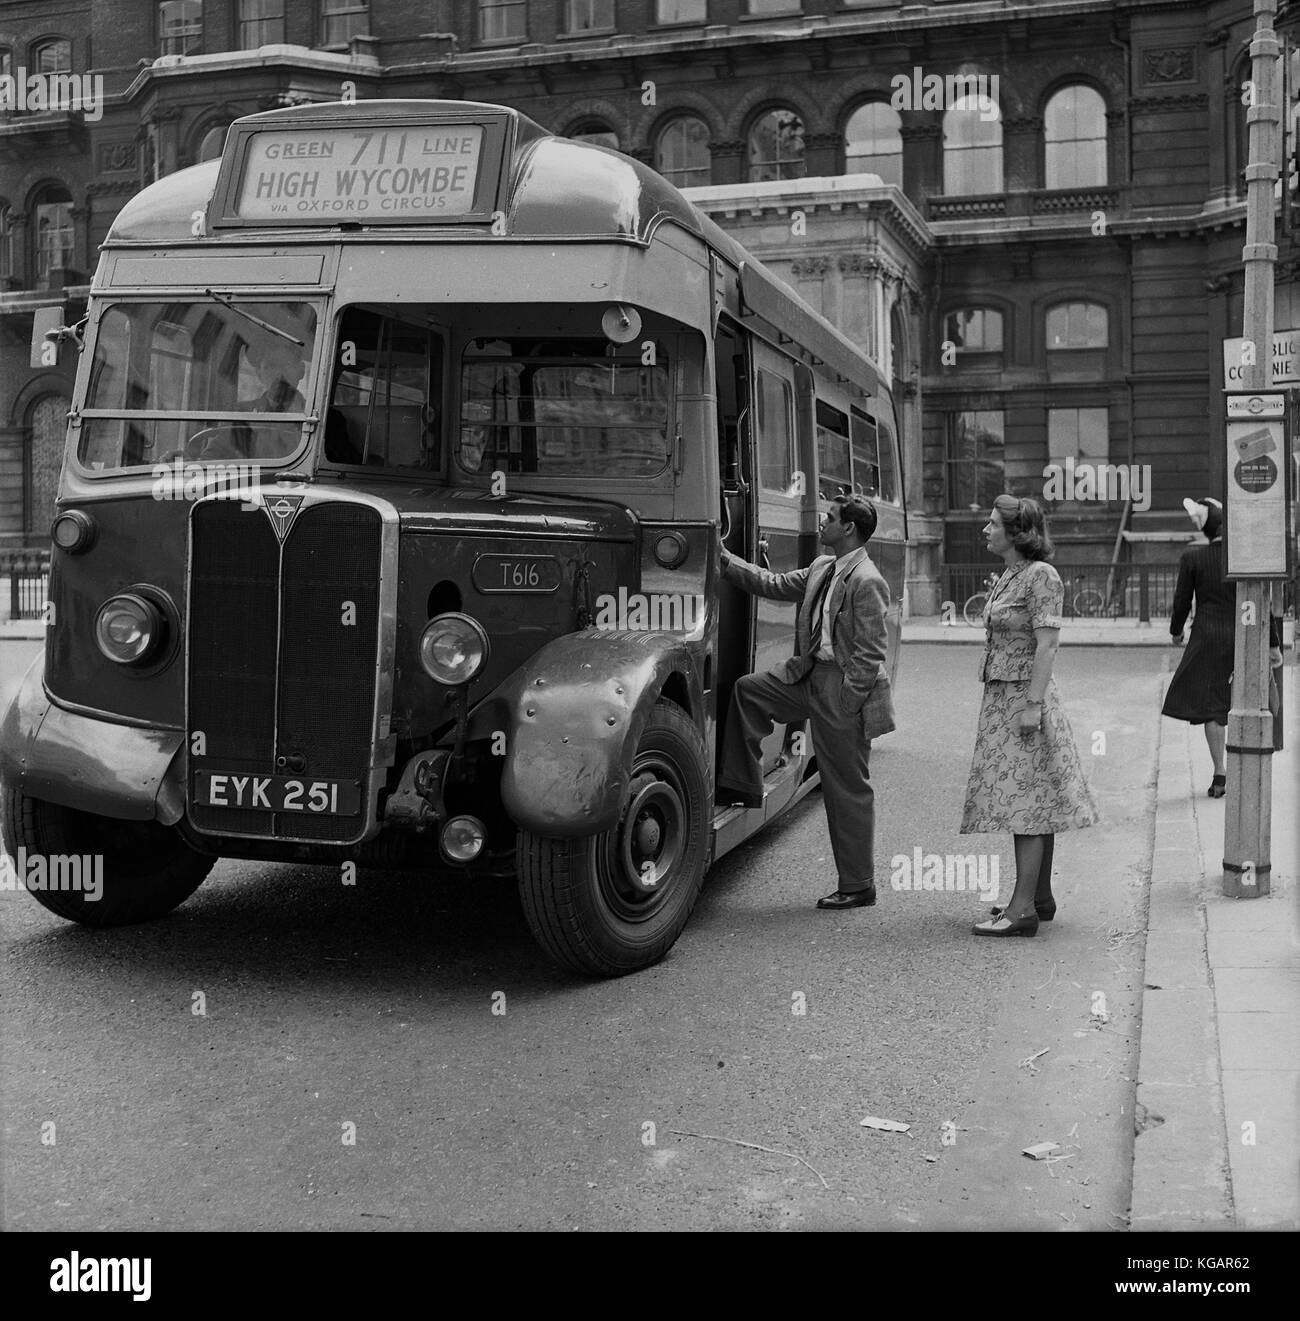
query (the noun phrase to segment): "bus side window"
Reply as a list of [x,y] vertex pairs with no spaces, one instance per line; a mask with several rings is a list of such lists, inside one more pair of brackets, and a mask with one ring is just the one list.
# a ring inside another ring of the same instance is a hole
[[816,430],[819,480],[819,494],[825,500],[853,492],[853,481],[850,454],[849,423],[848,415],[818,399],[816,406]]
[[789,381],[760,367],[756,373],[756,434],[761,488],[766,490],[785,493],[789,492],[797,465],[795,453],[795,434],[793,414],[793,393]]
[[896,452],[893,431],[888,422],[882,418],[878,420],[879,457],[880,469],[880,498],[886,502],[897,503],[901,501]]
[[854,493],[873,499],[878,497],[880,490],[880,468],[877,431],[875,421],[853,408],[851,418],[851,442],[853,465],[853,487]]
[[349,309],[340,325],[339,344],[351,347],[336,369],[326,421],[325,458],[343,464],[437,471],[441,468],[438,421],[441,399],[441,343],[431,331],[365,310]]

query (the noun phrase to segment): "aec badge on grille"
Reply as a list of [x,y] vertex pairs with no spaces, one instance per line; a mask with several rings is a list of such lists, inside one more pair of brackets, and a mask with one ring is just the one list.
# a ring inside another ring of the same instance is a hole
[[271,522],[279,541],[283,543],[304,498],[302,495],[285,495],[281,494],[270,500],[263,500],[262,507]]

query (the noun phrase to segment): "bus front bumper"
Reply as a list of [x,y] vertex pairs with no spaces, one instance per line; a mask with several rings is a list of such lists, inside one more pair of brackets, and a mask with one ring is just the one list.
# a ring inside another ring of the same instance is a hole
[[184,736],[181,730],[129,726],[62,708],[49,697],[43,685],[43,657],[38,656],[24,677],[23,683],[0,724],[0,781],[32,798],[122,820],[157,820],[166,825],[177,824],[184,812],[183,759],[179,755]]

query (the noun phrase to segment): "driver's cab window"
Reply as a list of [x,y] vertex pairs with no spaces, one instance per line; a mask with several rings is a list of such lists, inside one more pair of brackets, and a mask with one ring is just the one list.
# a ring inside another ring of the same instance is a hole
[[439,417],[442,388],[441,340],[433,331],[369,309],[353,308],[344,313],[339,331],[336,367],[326,421],[325,456],[329,461],[347,465],[437,471],[441,469]]

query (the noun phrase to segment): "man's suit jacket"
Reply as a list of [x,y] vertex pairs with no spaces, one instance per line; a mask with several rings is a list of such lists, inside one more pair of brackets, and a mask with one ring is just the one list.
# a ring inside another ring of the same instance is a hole
[[[886,615],[890,601],[887,583],[868,555],[830,593],[826,608],[830,612],[832,651],[844,679],[840,699],[845,715],[861,714],[865,737],[873,738],[895,729],[890,682],[883,669],[887,646]],[[800,602],[796,626],[796,655],[771,673],[781,681],[791,685],[805,676],[814,664],[819,639],[812,639],[813,608],[827,575],[833,572],[836,557],[824,554],[807,567],[779,575],[732,556],[723,560],[724,575],[749,593],[772,599]]]

